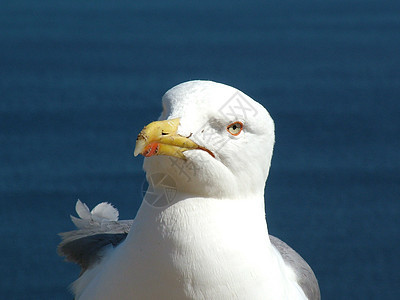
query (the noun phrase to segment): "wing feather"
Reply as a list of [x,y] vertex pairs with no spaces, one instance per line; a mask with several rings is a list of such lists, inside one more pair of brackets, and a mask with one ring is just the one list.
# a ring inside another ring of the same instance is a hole
[[272,244],[280,253],[285,263],[291,268],[292,268],[296,275],[298,283],[309,300],[320,300],[321,297],[318,282],[316,278],[314,273],[311,268],[307,263],[298,253],[285,243],[279,239],[271,235],[270,234],[270,239]]

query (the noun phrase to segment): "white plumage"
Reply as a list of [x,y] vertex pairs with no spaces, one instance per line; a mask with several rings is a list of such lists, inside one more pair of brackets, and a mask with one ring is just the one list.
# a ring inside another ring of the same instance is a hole
[[[229,86],[208,81],[192,81],[178,85],[167,92],[163,98],[163,110],[160,120],[179,120],[176,135],[194,141],[201,148],[184,150],[184,159],[156,154],[163,148],[149,148],[155,155],[145,158],[144,167],[150,186],[134,221],[118,221],[118,211],[109,204],[103,203],[97,206],[90,212],[86,205],[78,202],[76,207],[79,216],[86,221],[73,221],[81,229],[64,235],[65,240],[60,246],[60,252],[83,266],[84,273],[72,286],[77,299],[319,299],[319,288],[313,273],[304,260],[288,246],[276,238],[269,238],[264,208],[264,186],[268,175],[274,144],[274,124],[268,112],[259,104],[241,92]],[[172,201],[163,206],[155,206],[154,197],[163,197],[168,187],[176,192],[171,194]],[[88,248],[96,256],[89,264],[78,255],[87,257]],[[92,239],[97,236],[102,246],[93,246]],[[162,181],[157,183],[153,178],[160,173]],[[171,134],[162,130],[162,135]]]

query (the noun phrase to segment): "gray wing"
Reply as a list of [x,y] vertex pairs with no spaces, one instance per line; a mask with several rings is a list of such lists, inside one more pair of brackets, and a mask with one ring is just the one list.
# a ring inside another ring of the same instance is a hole
[[82,267],[82,273],[93,265],[101,260],[104,248],[111,245],[115,247],[125,240],[133,221],[117,221],[112,223],[108,224],[109,230],[105,231],[96,226],[86,229],[80,229],[68,232],[60,233],[62,240],[58,247],[58,254],[66,257],[66,260],[76,263]]
[[76,208],[79,218],[71,216],[71,219],[78,229],[68,232],[60,233],[62,240],[57,249],[58,254],[65,257],[67,261],[73,262],[81,266],[82,270],[81,274],[89,268],[100,261],[103,256],[104,250],[111,246],[115,247],[124,241],[133,223],[133,220],[128,220],[118,221],[116,217],[115,220],[110,220],[105,212],[119,214],[111,205],[103,205],[103,211],[99,213],[98,211],[92,212],[88,210],[86,205],[82,203],[78,200]]
[[271,235],[270,234],[270,239],[273,246],[279,251],[282,256],[284,261],[288,266],[292,268],[297,276],[299,285],[309,300],[320,300],[321,297],[318,282],[312,269],[302,257],[288,245],[279,239]]

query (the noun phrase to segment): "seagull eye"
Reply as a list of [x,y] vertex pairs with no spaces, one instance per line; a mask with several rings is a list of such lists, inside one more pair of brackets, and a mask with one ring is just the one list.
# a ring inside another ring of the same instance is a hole
[[242,123],[238,121],[227,126],[227,131],[231,134],[235,136],[239,135],[241,132],[243,128],[243,123]]

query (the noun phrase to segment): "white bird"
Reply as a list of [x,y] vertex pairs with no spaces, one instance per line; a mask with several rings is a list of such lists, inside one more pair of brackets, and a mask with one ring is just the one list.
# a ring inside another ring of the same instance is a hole
[[149,186],[135,220],[118,221],[118,211],[109,204],[102,203],[90,212],[86,205],[78,201],[76,207],[79,218],[72,217],[78,230],[60,234],[64,239],[59,246],[59,253],[82,267],[81,277],[73,283],[72,288],[76,299],[293,299],[320,299],[320,292],[314,273],[306,262],[292,249],[282,241],[268,234],[264,204],[264,187],[269,171],[274,145],[274,123],[266,109],[248,96],[233,87],[209,81],[191,81],[175,86],[162,97],[163,111],[158,121],[149,124],[141,131],[136,142],[135,155],[141,154],[145,156],[144,167]]

